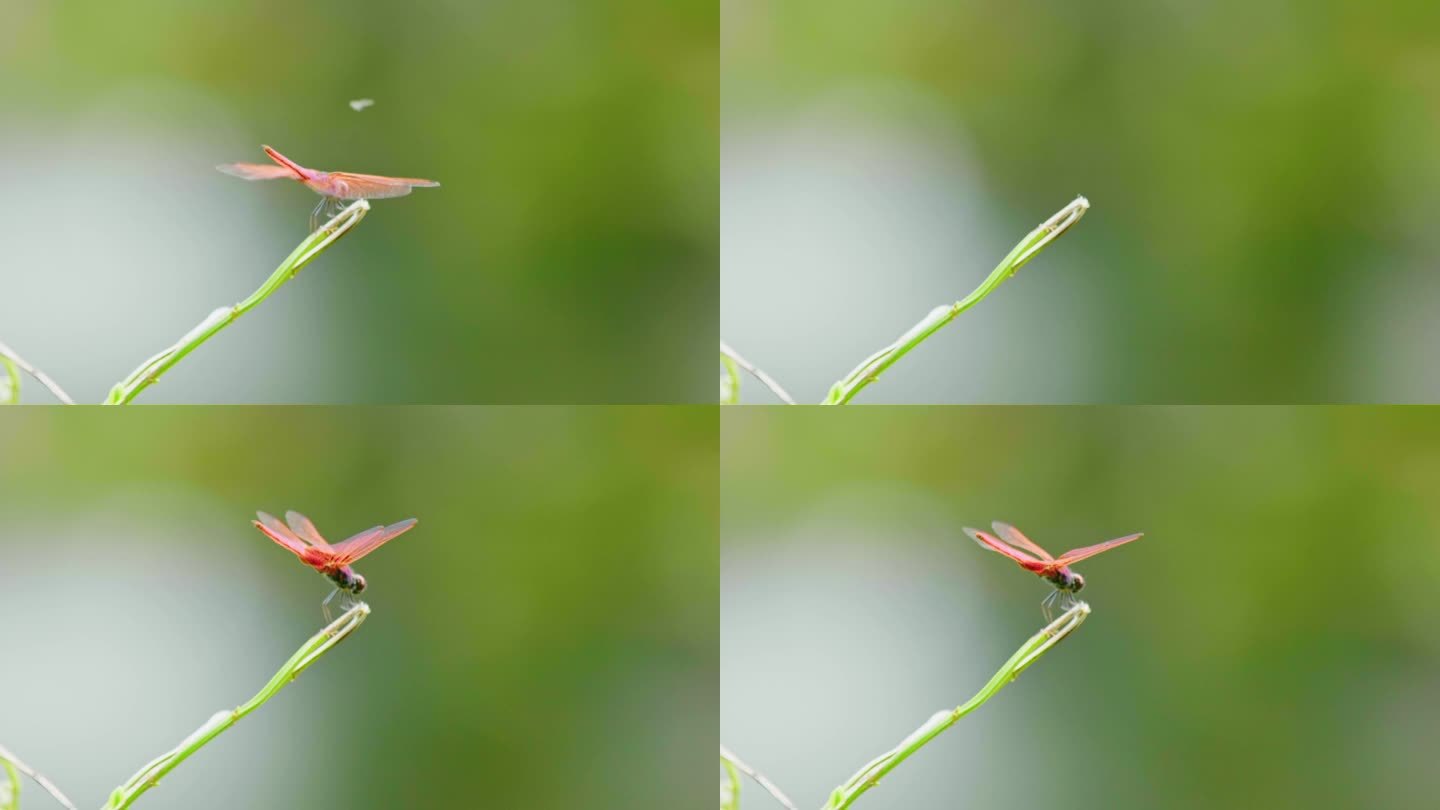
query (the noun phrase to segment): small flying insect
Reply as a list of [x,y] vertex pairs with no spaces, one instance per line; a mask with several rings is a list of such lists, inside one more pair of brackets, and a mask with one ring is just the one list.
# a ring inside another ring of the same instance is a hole
[[391,177],[341,172],[326,172],[303,167],[266,145],[261,148],[276,164],[231,163],[215,166],[223,173],[249,180],[290,179],[300,182],[323,197],[312,213],[310,221],[311,231],[315,231],[320,215],[332,216],[343,208],[342,200],[387,198],[409,195],[414,187],[439,187],[439,183],[428,179]]
[[331,545],[322,537],[308,518],[294,510],[286,513],[287,525],[266,512],[257,512],[258,520],[252,521],[253,525],[278,544],[295,554],[304,564],[323,574],[334,583],[335,588],[322,603],[322,610],[328,623],[331,619],[329,604],[337,594],[347,594],[342,601],[342,608],[348,599],[361,593],[366,587],[366,579],[352,569],[351,564],[413,527],[418,521],[412,518],[386,526],[377,526],[359,533],[341,542]]
[[1048,622],[1053,619],[1053,609],[1058,603],[1063,613],[1076,603],[1075,595],[1086,586],[1084,578],[1070,569],[1070,565],[1140,538],[1144,535],[1139,533],[1068,551],[1058,557],[1054,557],[1011,525],[998,521],[991,523],[996,535],[967,527],[962,530],[983,547],[1008,557],[1022,568],[1050,582],[1055,588],[1042,602],[1042,610]]

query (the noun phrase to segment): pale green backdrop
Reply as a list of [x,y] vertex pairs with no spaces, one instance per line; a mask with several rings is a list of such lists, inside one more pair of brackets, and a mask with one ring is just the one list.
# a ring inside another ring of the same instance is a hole
[[[961,528],[1007,519],[1055,552],[1143,530],[1145,538],[1079,564],[1093,612],[1085,625],[987,704],[892,773],[855,807],[1087,809],[1261,807],[1424,807],[1440,790],[1432,753],[1440,712],[1435,673],[1440,670],[1440,542],[1440,417],[1430,409],[1383,408],[1069,408],[869,409],[800,413],[778,408],[725,410],[722,449],[722,740],[750,764],[766,771],[803,807],[818,807],[832,788],[938,711],[965,701],[1042,622],[1039,602],[1050,586],[964,537]],[[747,810],[770,807],[748,783]]]
[[[867,403],[1177,403],[1411,402],[1440,400],[1435,214],[1440,198],[1440,53],[1435,44],[1440,5],[1414,0],[1367,2],[1205,2],[910,0],[723,0],[722,7],[722,331],[729,344],[807,402],[934,308],[967,294],[1021,236],[1080,193],[1094,204],[1086,219],[996,295],[899,364],[862,396]],[[771,401],[756,387],[750,401]]]
[[[499,2],[171,0],[8,0],[0,6],[0,340],[57,378],[77,399],[95,402],[123,375],[185,333],[214,308],[235,303],[252,291],[302,238],[316,195],[292,182],[249,183],[215,172],[215,163],[264,160],[262,142],[314,168],[429,178],[443,186],[381,202],[359,228],[276,297],[183,363],[142,401],[195,403],[586,403],[711,401],[714,375],[695,361],[708,356],[716,333],[718,236],[717,9],[695,0],[506,0]],[[370,97],[375,105],[357,113],[347,102]]]
[[[110,790],[211,717],[248,699],[321,623],[320,603],[330,584],[249,525],[255,510],[301,509],[333,540],[382,522],[417,516],[420,525],[355,565],[368,580],[369,621],[284,691],[184,764],[136,803],[135,808],[655,807],[709,803],[717,712],[716,429],[713,409],[351,408],[10,410],[0,423],[0,742],[55,780],[82,807],[97,807]],[[51,806],[34,785],[26,785],[25,810]]]

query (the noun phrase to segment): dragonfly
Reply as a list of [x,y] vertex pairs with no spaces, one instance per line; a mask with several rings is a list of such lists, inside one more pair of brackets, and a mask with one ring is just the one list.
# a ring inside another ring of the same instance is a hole
[[[293,510],[287,511],[285,523],[262,511],[257,513],[257,520],[251,522],[255,527],[275,542],[295,554],[301,562],[329,578],[336,587],[322,602],[322,610],[328,623],[331,619],[329,604],[338,594],[345,593],[347,598],[355,597],[367,588],[366,579],[351,567],[353,563],[415,526],[418,520],[412,518],[386,526],[375,526],[332,545],[325,540],[307,517]],[[346,600],[342,598],[342,608]]]
[[300,182],[322,197],[311,215],[310,225],[313,232],[321,215],[332,216],[343,208],[343,201],[347,200],[389,198],[408,195],[415,187],[439,187],[439,182],[417,178],[403,178],[342,172],[326,172],[303,167],[267,145],[261,147],[275,164],[233,163],[215,166],[223,173],[249,180],[291,179]]
[[1085,578],[1069,568],[1073,564],[1108,550],[1141,538],[1143,533],[1133,534],[1092,545],[1073,549],[1055,557],[1011,525],[997,521],[992,523],[994,534],[966,527],[963,531],[981,546],[1010,558],[1022,568],[1048,581],[1055,589],[1042,601],[1042,610],[1048,622],[1053,620],[1053,609],[1058,602],[1063,612],[1073,606],[1076,594],[1085,587]]

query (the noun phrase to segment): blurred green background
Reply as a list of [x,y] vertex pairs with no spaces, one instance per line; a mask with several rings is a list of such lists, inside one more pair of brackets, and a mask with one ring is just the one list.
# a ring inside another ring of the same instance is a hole
[[[1430,221],[1440,196],[1440,4],[1418,2],[1314,3],[955,2],[948,0],[722,2],[722,331],[729,344],[806,400],[818,401],[833,381],[941,304],[951,303],[972,289],[1022,235],[1080,193],[1095,206],[1079,225],[995,295],[900,363],[861,397],[866,402],[1031,402],[1250,403],[1434,401],[1440,397],[1439,322],[1433,316],[1440,234]],[[753,386],[748,401],[770,401]]]
[[[967,700],[1041,623],[1040,601],[1050,586],[964,537],[961,528],[1007,519],[1053,553],[1143,530],[1145,539],[1079,564],[1093,614],[1078,631],[992,700],[897,769],[856,807],[1005,808],[1425,807],[1440,790],[1432,755],[1440,714],[1440,607],[1433,585],[1440,577],[1440,421],[1432,408],[1035,408],[798,411],[732,408],[722,415],[721,740],[776,781],[803,807],[817,807],[835,786],[940,710]],[[744,808],[770,807],[749,784]]]
[[[178,768],[137,804],[146,808],[646,807],[700,806],[714,797],[709,770],[717,728],[717,453],[714,409],[356,408],[148,409],[124,414],[88,409],[12,410],[0,423],[0,712],[0,740],[87,807],[211,716],[250,697],[322,622],[320,603],[330,584],[248,525],[255,510],[301,509],[333,541],[381,522],[417,516],[420,525],[359,563],[373,614],[357,632],[264,706]],[[38,789],[27,784],[25,808],[47,806]]]
[[[711,401],[714,380],[692,361],[709,353],[716,322],[718,241],[717,10],[712,4],[650,0],[384,3],[377,0],[138,2],[8,0],[0,8],[0,338],[84,400],[97,402],[113,383],[197,324],[212,308],[236,303],[258,286],[303,237],[315,194],[294,183],[247,183],[214,171],[217,162],[263,162],[262,142],[313,168],[432,178],[443,184],[403,199],[378,201],[364,223],[288,288],[179,366],[145,402],[571,403]],[[359,97],[377,102],[360,113],[347,105]],[[26,401],[49,401],[37,386]]]

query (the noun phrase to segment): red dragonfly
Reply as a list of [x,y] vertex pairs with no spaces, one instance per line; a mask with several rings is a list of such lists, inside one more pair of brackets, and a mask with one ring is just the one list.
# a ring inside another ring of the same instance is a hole
[[335,596],[343,592],[350,596],[357,595],[366,588],[366,579],[349,565],[416,525],[417,520],[412,518],[387,526],[377,526],[359,533],[341,542],[331,545],[320,535],[311,521],[300,513],[291,510],[286,513],[287,524],[262,511],[257,513],[258,520],[252,521],[253,525],[277,543],[293,553],[305,564],[329,578],[336,587],[321,605],[328,623],[330,616],[328,605]]
[[311,231],[315,230],[317,221],[322,214],[330,216],[339,211],[343,200],[388,198],[408,195],[414,187],[439,187],[439,182],[415,178],[401,178],[341,172],[324,172],[303,167],[266,145],[261,148],[276,164],[233,163],[217,165],[217,169],[223,173],[249,180],[292,179],[300,182],[323,197],[311,216]]
[[1069,569],[1070,565],[1140,538],[1144,535],[1139,533],[1068,551],[1056,558],[1011,525],[997,521],[991,523],[996,535],[966,527],[963,531],[983,547],[1006,556],[1023,568],[1050,582],[1055,588],[1042,603],[1042,609],[1048,621],[1052,618],[1052,608],[1059,598],[1063,609],[1068,609],[1075,602],[1074,595],[1085,587],[1085,578]]

